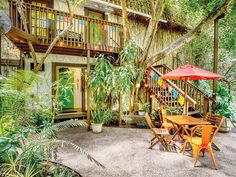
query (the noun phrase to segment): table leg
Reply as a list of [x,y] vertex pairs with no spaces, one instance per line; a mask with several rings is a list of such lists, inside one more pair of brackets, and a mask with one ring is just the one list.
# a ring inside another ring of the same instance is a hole
[[[184,132],[185,132],[187,136],[190,136],[189,132],[187,130],[184,125],[182,127]],[[182,152],[184,147],[184,145],[183,145],[180,150],[180,152]],[[187,141],[186,139],[185,141]],[[185,143],[184,142],[184,144],[185,144]]]
[[191,136],[190,135],[185,126],[183,125],[182,127],[187,136]]
[[179,128],[177,125],[173,124],[173,126],[175,130],[175,132],[171,139],[171,140],[175,140],[174,139],[177,134],[180,136],[179,132],[181,128],[181,125]]

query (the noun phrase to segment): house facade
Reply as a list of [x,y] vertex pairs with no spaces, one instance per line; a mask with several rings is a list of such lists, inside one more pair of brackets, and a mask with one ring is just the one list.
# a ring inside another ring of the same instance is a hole
[[[66,96],[72,101],[66,103],[63,109],[68,112],[73,111],[80,111],[85,112],[87,109],[87,99],[86,86],[87,70],[90,70],[90,66],[94,63],[96,56],[102,54],[114,57],[116,59],[122,47],[122,26],[121,7],[120,0],[86,0],[77,7],[73,20],[73,25],[71,29],[64,34],[56,44],[48,57],[39,73],[44,76],[45,80],[42,86],[41,85],[38,91],[51,94],[51,83],[61,78],[65,80],[65,84],[73,83],[72,93]],[[17,10],[18,6],[15,0],[3,0],[0,6],[2,11],[9,16],[12,26],[11,30],[1,40],[1,58],[0,62],[1,68],[1,72],[6,74],[10,71],[19,68],[27,70],[32,70],[34,66],[27,41],[32,41],[34,47],[38,58],[42,57],[50,44],[55,37],[68,26],[68,22],[69,14],[65,0],[25,0],[24,7],[24,12],[26,15],[29,33],[26,33],[20,15]],[[127,1],[130,24],[130,31],[132,37],[142,49],[145,34],[147,30],[148,20],[150,18],[149,11],[149,3],[137,0]],[[152,47],[151,53],[164,48],[187,31],[186,27],[173,23],[163,16],[159,23],[159,29]],[[174,65],[174,56],[170,56],[158,64],[166,64],[170,66]],[[66,95],[60,95],[62,99]]]

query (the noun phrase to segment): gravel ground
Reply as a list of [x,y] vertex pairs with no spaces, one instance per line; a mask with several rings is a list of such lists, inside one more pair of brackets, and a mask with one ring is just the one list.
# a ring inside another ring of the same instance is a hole
[[208,177],[212,176],[217,177],[232,176],[236,176],[236,133],[230,133],[226,134],[218,133],[218,134],[214,142],[220,147],[221,151],[214,151],[215,157],[217,161],[218,170],[213,170],[210,157],[208,153],[206,153],[205,157],[200,157],[196,167],[193,167],[193,162],[192,155],[190,152],[183,155],[179,153],[160,151],[158,145],[152,150],[148,149],[149,144],[148,142],[152,137],[151,131],[147,129],[123,128],[118,128],[104,127],[102,134],[95,134],[83,128],[75,128],[66,130],[59,134],[60,139],[68,140],[78,145],[86,150],[91,155],[105,166],[105,169],[97,166],[89,161],[83,156],[79,154],[69,147],[64,148],[59,151],[59,158],[63,164],[67,165],[75,169],[84,177],[154,177],[158,176],[165,177],[183,177],[187,176],[196,177]]

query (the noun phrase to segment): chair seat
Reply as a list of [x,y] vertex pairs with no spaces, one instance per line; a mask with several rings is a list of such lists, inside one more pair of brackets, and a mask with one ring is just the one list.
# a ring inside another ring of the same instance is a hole
[[173,128],[173,124],[171,123],[163,122],[162,125],[163,126],[167,128]]
[[156,133],[154,134],[165,135],[169,135],[169,133],[166,129],[158,128],[152,128],[152,130]]
[[[201,146],[202,144],[202,138],[200,137],[192,137],[192,140],[191,137],[187,137],[187,140],[193,144]],[[210,144],[209,142],[208,146]]]

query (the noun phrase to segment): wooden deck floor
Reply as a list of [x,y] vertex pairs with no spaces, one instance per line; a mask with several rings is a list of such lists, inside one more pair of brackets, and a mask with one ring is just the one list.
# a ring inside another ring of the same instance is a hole
[[55,118],[57,120],[64,119],[77,118],[81,118],[85,119],[86,117],[86,112],[68,112],[66,113],[62,113],[58,114]]

